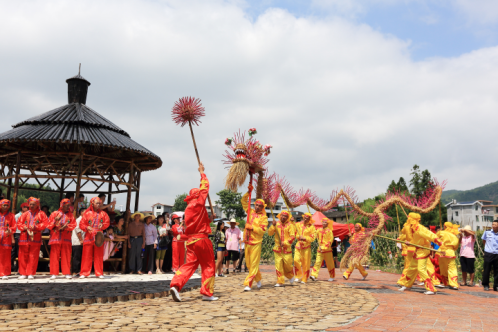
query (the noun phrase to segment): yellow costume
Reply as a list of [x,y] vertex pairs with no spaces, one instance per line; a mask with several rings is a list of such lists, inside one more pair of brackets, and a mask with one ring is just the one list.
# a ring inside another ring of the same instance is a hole
[[[402,246],[402,255],[404,258],[404,268],[401,276],[397,283],[397,284],[401,286],[405,286],[407,280],[406,276],[410,263],[413,258],[416,248],[412,246],[408,246],[403,243]],[[409,223],[405,223],[403,228],[401,232],[402,233],[398,240],[402,241],[406,241],[412,243],[413,238],[411,229]]]
[[[246,224],[244,232],[245,256],[246,263],[249,273],[243,285],[251,288],[253,281],[260,282],[262,278],[259,268],[261,256],[262,239],[268,225],[268,219],[264,208],[261,213],[256,213],[255,209],[251,209],[249,220]],[[248,210],[248,192],[242,197],[241,202],[245,212]],[[256,200],[264,203],[262,200]]]
[[295,275],[297,279],[301,279],[301,283],[306,283],[308,279],[310,274],[311,254],[311,243],[315,240],[316,234],[316,230],[311,219],[312,215],[308,213],[303,214],[310,217],[309,223],[305,224],[304,219],[302,223],[296,223],[296,236],[298,239],[302,236],[306,239],[304,240],[298,240],[295,249],[294,263],[295,269]]
[[[442,242],[439,251],[445,252],[444,257],[440,252],[436,253],[439,257],[439,261],[440,273],[443,279],[443,284],[452,288],[458,289],[458,275],[457,268],[455,260],[456,256],[455,250],[457,249],[459,244],[459,240],[455,233],[454,225],[450,222],[446,222],[444,225],[446,230],[437,232],[438,239],[439,237]],[[456,229],[456,233],[458,234],[458,229]]]
[[[418,274],[421,279],[424,283],[426,290],[435,294],[436,290],[432,281],[427,271],[427,262],[430,255],[430,250],[420,248],[416,248],[414,257],[411,261],[406,274],[406,279],[405,286],[400,289],[402,291],[407,288],[411,288]],[[413,212],[409,214],[407,222],[410,224],[413,235],[413,244],[429,248],[432,241],[440,245],[441,243],[435,234],[419,223],[421,216]]]
[[[290,220],[290,213],[286,211],[282,211],[277,217],[279,219],[274,227],[273,225],[269,228],[268,233],[270,236],[274,236],[275,240],[275,244],[273,248],[275,260],[275,265],[277,277],[277,285],[275,286],[282,285],[285,281],[285,277],[291,280],[291,284],[294,280],[292,249],[292,245],[296,237],[296,229]],[[287,214],[288,217],[284,224],[281,220],[282,214]]]
[[322,228],[316,232],[318,243],[317,255],[316,259],[315,264],[311,271],[311,275],[312,279],[318,278],[319,271],[324,260],[325,260],[326,264],[329,274],[330,278],[335,278],[335,268],[332,249],[331,247],[334,240],[333,231],[333,222],[324,217],[328,222],[327,228]]
[[[365,270],[361,264],[356,264],[354,265],[350,264],[350,265],[343,275],[344,279],[348,280],[355,268],[359,270],[359,271],[363,277],[363,281],[368,275],[368,274]],[[351,238],[350,241],[351,245],[352,244],[362,239],[364,235],[364,229],[361,225],[361,224],[358,223],[355,225],[361,227],[361,230],[359,232],[355,232]]]

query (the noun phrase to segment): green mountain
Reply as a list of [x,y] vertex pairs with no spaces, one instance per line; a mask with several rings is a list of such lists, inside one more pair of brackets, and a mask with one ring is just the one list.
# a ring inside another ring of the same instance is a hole
[[443,191],[441,201],[445,204],[449,203],[450,201],[454,199],[458,202],[472,201],[479,200],[486,200],[493,201],[493,204],[498,204],[498,181],[474,189],[465,191],[455,190],[449,190]]

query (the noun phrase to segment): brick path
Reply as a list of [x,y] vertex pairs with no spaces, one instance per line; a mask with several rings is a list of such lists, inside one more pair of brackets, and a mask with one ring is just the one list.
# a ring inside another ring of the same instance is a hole
[[[348,285],[369,291],[379,302],[379,307],[373,312],[358,319],[350,324],[335,328],[331,328],[326,331],[412,331],[416,332],[435,331],[498,331],[498,292],[484,292],[482,287],[462,287],[458,292],[447,289],[441,290],[438,295],[428,296],[423,294],[423,286],[414,286],[411,292],[398,292],[396,282],[400,275],[369,270],[368,280],[362,281],[359,272],[355,270],[348,281],[343,279],[339,269],[336,269],[336,283]],[[325,269],[321,269],[319,280],[325,280],[329,278]],[[272,267],[267,265],[262,269],[267,273],[271,273]]]

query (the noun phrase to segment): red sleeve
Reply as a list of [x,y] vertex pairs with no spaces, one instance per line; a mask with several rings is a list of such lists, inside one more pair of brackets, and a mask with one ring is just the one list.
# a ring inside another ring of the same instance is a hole
[[108,228],[110,224],[110,219],[107,213],[104,212],[102,229],[100,230],[104,230]]
[[204,206],[205,206],[205,202],[207,198],[209,191],[209,182],[206,175],[203,172],[201,175],[201,181],[199,191],[200,189],[200,194],[198,199],[198,203],[203,205]]
[[87,232],[88,222],[88,213],[86,212],[84,212],[80,221],[79,228],[85,232]]
[[46,228],[50,229],[51,231],[55,226],[55,217],[57,216],[58,212],[59,211],[54,211],[50,216],[48,220],[48,222]]
[[71,213],[67,214],[67,215],[70,219],[68,226],[65,228],[69,231],[73,231],[76,227],[76,221],[73,214]]
[[173,234],[175,237],[179,234],[177,230],[177,226],[176,224],[172,226],[171,230]]
[[13,233],[15,232],[17,227],[15,219],[15,215],[13,213],[9,213],[7,217],[9,220],[9,227],[11,232]]
[[38,214],[37,219],[38,217],[39,223],[35,226],[35,230],[38,231],[42,231],[46,228],[47,228],[48,223],[48,219],[46,215],[43,211],[39,211]]
[[26,213],[28,212],[24,212],[19,218],[17,222],[17,227],[21,232],[25,230],[25,223]]

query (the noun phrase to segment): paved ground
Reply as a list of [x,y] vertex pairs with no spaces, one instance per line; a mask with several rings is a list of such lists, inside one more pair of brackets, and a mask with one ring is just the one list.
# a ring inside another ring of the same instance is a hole
[[[400,275],[395,274],[379,272],[369,270],[369,277],[364,282],[358,271],[354,271],[349,281],[342,279],[338,268],[336,269],[336,284],[347,285],[370,292],[379,302],[379,307],[372,313],[362,317],[350,324],[335,328],[327,329],[331,331],[411,331],[417,332],[432,331],[498,331],[498,292],[484,292],[482,287],[463,287],[458,291],[443,289],[438,295],[428,296],[423,294],[423,287],[415,286],[411,292],[398,292],[396,282]],[[326,280],[328,274],[322,268],[319,279]],[[269,266],[263,269],[269,273],[273,269]]]

